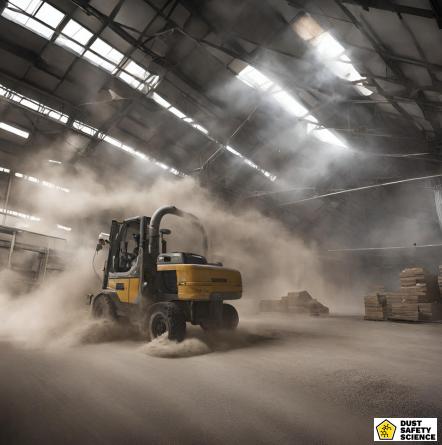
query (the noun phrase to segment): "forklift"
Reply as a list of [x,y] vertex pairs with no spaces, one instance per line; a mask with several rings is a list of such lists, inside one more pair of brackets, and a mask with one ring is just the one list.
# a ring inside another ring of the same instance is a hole
[[[223,267],[222,263],[207,263],[208,240],[204,227],[196,216],[172,206],[165,206],[156,210],[151,217],[144,216],[127,219],[121,222],[113,220],[111,224],[110,235],[100,234],[97,252],[107,245],[109,249],[104,268],[102,287],[97,293],[87,296],[94,318],[105,318],[117,321],[125,320],[139,327],[143,335],[150,340],[166,334],[169,339],[181,342],[185,337],[187,322],[200,326],[205,330],[235,330],[239,321],[239,316],[234,306],[223,301],[240,299],[242,295],[242,279],[239,271]],[[167,252],[167,244],[165,236],[171,234],[170,230],[160,228],[161,220],[166,214],[190,219],[203,236],[203,255],[184,252]]]

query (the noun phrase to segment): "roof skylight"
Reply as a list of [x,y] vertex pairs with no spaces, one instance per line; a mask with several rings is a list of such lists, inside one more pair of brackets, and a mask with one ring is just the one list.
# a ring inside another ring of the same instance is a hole
[[248,65],[238,74],[238,78],[248,85],[254,88],[266,91],[275,84],[267,77],[259,71],[250,65]]
[[98,130],[97,128],[92,127],[77,120],[75,120],[72,125],[73,127],[74,128],[86,134],[91,136],[95,136],[97,134]]
[[103,40],[98,37],[89,48],[107,60],[116,65],[118,65],[122,60],[124,56],[121,52],[117,50]]
[[298,117],[304,116],[309,112],[303,105],[287,92],[283,90],[281,90],[273,94],[273,98],[288,112]]
[[[7,100],[19,105],[30,109],[33,111],[46,116],[62,124],[68,124],[69,116],[53,109],[28,97],[22,95],[0,84],[0,97],[4,97]],[[71,123],[73,129],[85,134],[90,137],[98,138],[130,154],[141,158],[150,162],[155,162],[156,160],[142,153],[114,138],[101,132],[96,128],[77,120]],[[0,128],[4,129],[7,131],[15,133],[21,131],[24,137],[24,131],[16,128],[4,123],[0,123]],[[187,176],[173,167],[168,167],[169,172],[177,176]],[[51,160],[48,162],[56,162]]]
[[12,216],[19,218],[28,220],[33,221],[37,221],[35,222],[41,221],[41,218],[36,216],[27,214],[9,209],[0,208],[0,213]]
[[24,174],[19,172],[15,172],[14,175],[16,177],[27,181],[30,182],[44,186],[48,188],[54,189],[67,193],[71,192],[68,188],[60,186],[44,180],[41,180],[38,178]]
[[77,22],[75,20],[71,19],[64,27],[61,32],[61,34],[68,37],[80,45],[85,46],[93,35],[93,33],[88,30]]
[[355,84],[355,88],[366,97],[374,93],[363,85],[364,77],[359,73],[352,63],[350,58],[345,54],[346,50],[330,33],[326,31],[308,14],[303,14],[292,24],[292,28],[302,39],[306,41],[314,47],[317,55],[330,69],[335,75],[350,82],[360,81],[360,84]]
[[[265,84],[255,83],[255,85],[251,85],[241,74],[245,71],[261,73],[254,67],[253,71],[249,70],[250,66],[247,66],[236,76],[241,80],[248,85],[265,92],[269,90],[271,95],[285,111],[297,117],[307,121],[306,132],[309,133],[318,128],[320,128],[318,121],[308,110],[303,104],[281,87],[266,77],[267,81]],[[312,133],[316,138],[324,142],[343,147],[347,145],[330,131],[322,128]],[[254,166],[250,164],[246,158],[247,165]]]
[[159,81],[159,76],[153,74],[148,71],[138,64],[133,61],[134,60],[129,59],[125,64],[122,71],[118,73],[118,77],[132,87],[139,90],[146,91],[156,86]]
[[77,22],[75,20],[71,19],[64,27],[59,35],[54,42],[70,50],[79,55],[82,55],[86,50],[85,46],[91,38],[93,34],[88,30]]
[[171,104],[155,92],[153,92],[152,97],[153,100],[161,106],[166,109],[172,106],[171,105]]
[[0,122],[0,129],[1,129],[8,132],[18,136],[22,138],[27,139],[29,136],[29,132],[18,128],[12,125],[8,124],[4,122]]
[[[41,222],[42,220],[40,217],[36,216],[10,209],[0,208],[0,214],[11,216],[31,222]],[[70,227],[59,224],[56,224],[57,229],[69,232],[73,229]],[[29,227],[29,223],[25,225],[21,224],[15,226],[20,227],[25,227],[23,228]]]
[[325,128],[316,127],[312,129],[313,133],[314,136],[318,139],[324,142],[337,146],[345,148],[347,148],[347,145],[339,138],[333,133],[329,130]]
[[228,145],[227,144],[225,148],[230,152],[236,156],[237,156],[241,158],[243,158],[243,155],[232,147]]
[[38,34],[47,39],[49,39],[53,36],[55,28],[59,25],[65,15],[60,11],[47,3],[40,0],[13,0],[8,2],[2,13],[2,16]]
[[73,229],[70,227],[59,224],[56,225],[58,229],[69,232]]
[[[150,97],[157,103],[162,107],[166,109],[173,114],[178,118],[183,121],[187,123],[197,130],[204,134],[207,138],[223,147],[228,151],[233,154],[243,159],[246,164],[258,171],[268,178],[272,181],[276,181],[276,176],[263,169],[245,157],[231,146],[222,144],[209,134],[209,131],[204,127],[199,124],[176,108],[171,106],[171,104],[154,91]],[[173,173],[173,169],[168,170]]]
[[84,53],[84,58],[85,58],[94,64],[102,68],[111,73],[114,73],[118,64],[122,61],[124,55],[100,38],[96,38],[90,47],[91,48]]
[[21,106],[37,112],[41,114],[45,115],[56,121],[66,124],[69,118],[69,116],[65,114],[51,108],[35,100],[28,97],[22,95],[17,92],[10,89],[0,84],[0,96],[17,104]]

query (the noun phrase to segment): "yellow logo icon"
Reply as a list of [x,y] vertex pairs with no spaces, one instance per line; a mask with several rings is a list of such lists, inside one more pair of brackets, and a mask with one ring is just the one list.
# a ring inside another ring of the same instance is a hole
[[378,435],[380,440],[393,440],[394,435],[396,430],[396,426],[388,420],[386,418],[384,421],[379,424],[376,428]]

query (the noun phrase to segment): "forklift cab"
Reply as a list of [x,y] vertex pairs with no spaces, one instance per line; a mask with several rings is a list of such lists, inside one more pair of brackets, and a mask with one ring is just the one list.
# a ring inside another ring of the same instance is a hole
[[[140,276],[145,282],[149,274],[149,262],[152,261],[149,256],[147,251],[148,231],[147,229],[151,219],[147,217],[134,217],[121,222],[113,221],[109,238],[110,249],[103,284],[103,289],[110,288],[116,291],[121,302],[126,303],[139,303],[139,295],[143,292],[144,284],[140,287]],[[160,229],[160,238],[163,256],[167,248],[167,244],[164,236],[172,232],[167,229]]]
[[[109,238],[110,247],[103,282],[103,289],[109,288],[115,290],[119,298],[122,303],[136,303],[138,298],[140,289],[140,275],[142,264],[140,257],[140,253],[145,244],[147,231],[146,228],[149,223],[149,218],[145,217],[136,217],[125,220],[124,222],[112,221],[111,232]],[[144,224],[140,224],[144,218]]]

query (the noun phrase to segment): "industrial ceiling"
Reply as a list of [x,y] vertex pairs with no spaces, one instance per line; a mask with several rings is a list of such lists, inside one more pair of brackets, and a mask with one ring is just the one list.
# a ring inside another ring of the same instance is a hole
[[[38,177],[37,155],[46,162],[62,163],[72,168],[83,163],[108,171],[136,172],[137,177],[167,175],[178,180],[185,175],[199,177],[203,184],[237,198],[269,203],[294,217],[288,204],[317,193],[405,178],[439,174],[442,139],[442,1],[338,1],[248,0],[244,1],[148,0],[14,0],[0,2],[0,156],[2,167]],[[310,211],[313,219],[319,203]]]

